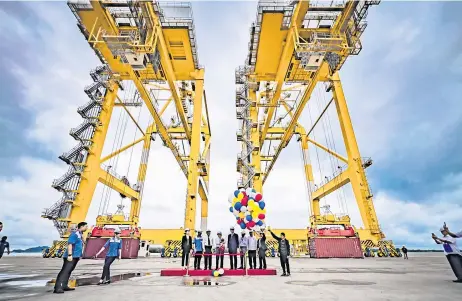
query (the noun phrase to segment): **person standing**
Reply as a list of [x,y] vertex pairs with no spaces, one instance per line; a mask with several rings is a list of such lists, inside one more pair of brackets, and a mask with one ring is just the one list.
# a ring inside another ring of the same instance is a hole
[[224,255],[225,249],[225,242],[221,232],[219,230],[217,233],[217,239],[214,240],[215,244],[216,264],[216,268],[218,271],[218,268],[223,268]]
[[195,257],[194,264],[194,269],[196,270],[200,270],[200,264],[203,252],[203,243],[202,232],[200,231],[197,232],[197,236],[194,240]]
[[280,260],[283,273],[281,276],[290,276],[289,255],[290,250],[290,246],[289,241],[285,238],[285,234],[286,233],[282,232],[280,237],[276,236],[271,230],[269,230],[273,238],[278,241],[278,251],[280,255]]
[[407,258],[408,260],[408,254],[407,256],[408,250],[403,244],[403,246],[401,250],[403,253],[405,261]]
[[239,244],[239,239],[238,235],[234,232],[234,227],[231,227],[230,230],[231,233],[228,236],[228,242],[227,240],[228,247],[228,251],[230,255],[230,268],[233,269],[237,269],[237,255]]
[[181,242],[182,252],[182,262],[181,260],[182,268],[185,269],[189,266],[189,257],[192,247],[192,239],[190,235],[190,231],[187,227],[185,230],[185,233],[182,238],[182,244]]
[[7,236],[3,236],[1,239],[0,244],[0,259],[2,258],[5,250],[6,248],[7,252],[8,256],[10,253],[9,243],[7,241]]
[[120,237],[120,230],[114,230],[114,237],[109,239],[105,244],[95,256],[96,259],[107,247],[108,249],[106,254],[105,261],[101,278],[98,285],[105,284],[110,284],[111,280],[110,275],[110,267],[115,259],[121,259],[122,240]]
[[258,254],[259,258],[259,269],[265,269],[267,268],[266,261],[266,253],[267,249],[266,242],[266,237],[264,233],[262,231],[260,234],[260,237],[257,243]]
[[433,232],[432,237],[437,244],[443,244],[444,255],[445,254],[453,272],[458,280],[453,280],[453,282],[462,283],[462,256],[456,242],[455,238],[451,237],[445,227],[442,227],[440,230],[443,236],[442,238],[438,238]]
[[211,235],[211,231],[209,230],[206,231],[206,236],[205,236],[203,241],[204,243],[204,264],[205,262],[204,270],[212,270],[211,266],[212,264],[212,250],[214,246],[214,240],[212,236]]
[[240,255],[240,259],[241,265],[239,269],[245,269],[246,267],[246,253],[248,249],[248,237],[246,237],[246,233],[244,229],[241,233],[241,237],[239,241]]
[[257,268],[256,263],[257,243],[257,240],[254,235],[254,233],[255,232],[251,231],[249,233],[250,236],[248,238],[248,247],[249,261],[250,269],[255,269]]
[[63,265],[57,277],[53,293],[64,293],[64,291],[70,291],[75,289],[68,287],[68,282],[71,274],[75,268],[82,255],[83,249],[83,243],[82,234],[86,231],[88,227],[86,222],[80,222],[77,226],[77,230],[71,233],[68,239],[68,246],[63,256]]

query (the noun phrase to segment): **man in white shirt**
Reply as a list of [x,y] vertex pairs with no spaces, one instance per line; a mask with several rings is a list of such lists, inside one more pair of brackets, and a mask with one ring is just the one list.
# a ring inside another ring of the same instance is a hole
[[248,249],[249,261],[250,269],[256,269],[256,260],[257,244],[257,240],[254,235],[254,233],[255,232],[251,231],[249,233],[250,236],[248,238]]
[[212,260],[212,250],[214,246],[215,246],[213,237],[211,235],[211,231],[207,229],[205,237],[203,239],[203,245],[204,255],[205,265],[204,270],[212,270],[211,266]]
[[214,241],[215,245],[216,263],[216,269],[223,268],[224,253],[225,251],[226,244],[221,231],[218,231],[217,233],[217,237]]
[[456,242],[456,239],[450,236],[449,235],[448,231],[444,226],[440,230],[444,237],[439,238],[432,232],[432,237],[437,244],[442,244],[444,252],[454,273],[457,279],[452,282],[462,283],[462,256]]

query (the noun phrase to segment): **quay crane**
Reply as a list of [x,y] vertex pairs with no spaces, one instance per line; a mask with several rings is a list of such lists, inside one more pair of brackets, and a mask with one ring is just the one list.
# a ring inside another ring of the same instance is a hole
[[[105,191],[114,190],[131,201],[130,212],[126,216],[120,204],[115,214],[110,213],[108,200],[103,198],[96,224],[99,227],[114,225],[127,228],[128,232],[139,234],[139,217],[151,144],[159,137],[163,145],[171,151],[187,180],[184,227],[195,229],[196,200],[201,199],[201,229],[207,228],[211,130],[204,87],[204,69],[199,64],[191,4],[182,2],[170,3],[140,0],[104,0],[100,1],[68,1],[68,5],[77,20],[77,26],[102,64],[90,73],[93,83],[84,89],[90,100],[76,111],[83,117],[83,123],[69,132],[78,144],[59,158],[69,165],[69,170],[60,178],[54,181],[52,187],[63,193],[62,197],[50,208],[43,212],[42,217],[52,220],[61,237],[66,238],[77,223],[85,220],[98,182],[104,184]],[[117,110],[121,110],[125,119],[117,121],[116,141],[123,135],[129,119],[137,126],[133,142],[125,146],[113,144],[111,153],[103,157],[102,153],[109,126]],[[118,156],[139,143],[144,143],[136,181],[119,174],[117,170]],[[182,237],[182,229],[158,230],[141,229],[141,239],[156,241]],[[143,109],[149,111],[150,123],[145,129],[141,127],[134,111]],[[56,249],[62,247],[65,242],[58,242],[48,251],[53,254]],[[165,117],[166,112],[171,112],[171,117]]]
[[[378,5],[380,1],[290,1],[264,0],[258,2],[256,21],[251,25],[248,55],[243,66],[238,67],[235,72],[236,94],[236,118],[242,122],[236,136],[242,148],[237,157],[237,170],[240,174],[238,189],[251,187],[261,191],[277,160],[283,150],[295,135],[301,149],[310,205],[310,233],[305,229],[283,229],[289,239],[306,245],[307,235],[312,235],[314,230],[329,225],[350,226],[350,217],[345,214],[338,217],[331,213],[321,214],[320,200],[350,183],[357,203],[364,227],[356,230],[360,237],[363,249],[367,247],[387,248],[392,251],[391,256],[398,255],[391,241],[387,241],[379,225],[365,171],[372,161],[361,157],[353,129],[339,74],[340,69],[350,55],[358,55],[362,48],[360,37],[366,28],[366,16],[371,5]],[[324,146],[313,138],[313,130],[324,122],[328,108],[334,103],[347,155],[337,153],[331,139],[330,145]],[[308,109],[316,86],[332,94],[330,101],[323,104],[324,108],[308,130],[299,123],[301,114]],[[309,149],[310,144],[333,156],[333,174],[320,174],[325,180],[321,183],[315,183]]]

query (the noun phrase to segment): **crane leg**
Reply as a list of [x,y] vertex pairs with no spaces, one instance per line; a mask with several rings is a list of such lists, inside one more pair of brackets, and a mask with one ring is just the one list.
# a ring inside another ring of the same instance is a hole
[[110,122],[115,101],[117,94],[118,88],[117,84],[112,83],[110,89],[108,89],[104,98],[101,112],[99,118],[100,123],[96,129],[95,133],[92,140],[93,142],[88,154],[85,168],[82,174],[81,181],[76,199],[73,204],[69,219],[68,231],[78,223],[85,220],[100,176],[100,159]]
[[195,229],[196,205],[199,182],[199,170],[198,165],[200,154],[201,134],[202,112],[203,107],[202,103],[203,91],[203,70],[200,70],[201,76],[196,79],[194,102],[193,117],[191,140],[190,154],[188,170],[188,182],[184,228]]
[[368,185],[360,154],[358,145],[355,136],[347,105],[338,73],[337,71],[331,78],[333,85],[333,95],[344,141],[348,157],[348,167],[349,177],[365,229],[369,229],[372,235],[376,235],[378,239],[381,239],[383,234],[380,231],[376,214],[372,200],[372,196]]

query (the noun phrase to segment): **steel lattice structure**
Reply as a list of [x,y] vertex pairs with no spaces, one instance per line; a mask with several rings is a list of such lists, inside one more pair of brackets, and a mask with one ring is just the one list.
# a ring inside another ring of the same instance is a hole
[[[114,224],[138,226],[139,218],[151,142],[158,136],[165,147],[169,148],[187,179],[186,204],[184,226],[195,229],[196,200],[200,194],[201,201],[201,228],[207,227],[208,205],[208,189],[210,160],[210,142],[211,134],[204,88],[204,70],[199,64],[191,5],[187,3],[159,3],[155,1],[138,1],[104,0],[100,1],[69,1],[68,5],[78,22],[78,27],[103,65],[90,72],[94,82],[84,89],[90,100],[77,110],[84,120],[82,124],[71,130],[70,134],[77,142],[77,146],[59,157],[69,165],[69,171],[60,178],[54,181],[52,186],[63,193],[62,198],[43,213],[43,217],[52,220],[62,237],[66,237],[77,223],[85,220],[98,181],[132,200],[129,217],[100,215],[97,219],[97,225]],[[116,109],[125,110],[142,134],[139,138],[104,157],[102,152],[111,119]],[[141,142],[143,147],[136,184],[131,186],[126,177],[122,177],[103,163]],[[144,130],[127,108],[141,106],[147,109],[153,122]],[[130,99],[122,99],[117,92],[125,89],[127,83],[137,88]],[[163,115],[169,105],[176,114],[169,123]],[[155,93],[160,90],[169,93],[169,97],[161,104]],[[179,142],[187,144],[189,151],[180,150]]]

